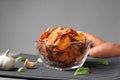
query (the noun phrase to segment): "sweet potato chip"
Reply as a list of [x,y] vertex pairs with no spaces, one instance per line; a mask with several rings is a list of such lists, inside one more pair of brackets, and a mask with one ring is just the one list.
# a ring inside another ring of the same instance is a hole
[[58,49],[63,50],[65,50],[68,46],[69,48],[70,43],[68,42],[71,42],[71,39],[69,35],[67,34],[65,34],[61,36],[60,41],[58,45]]
[[81,41],[85,41],[86,39],[87,38],[83,35],[85,34],[79,33],[77,35],[73,37],[75,40]]
[[61,28],[60,27],[57,27],[53,28],[53,29],[50,33],[50,34],[47,39],[47,42],[55,42],[59,37],[59,33],[57,32],[59,32]]
[[61,27],[54,27],[51,31],[51,33],[56,33],[60,31],[61,29]]
[[73,34],[71,35],[76,36],[78,34],[75,30],[71,29],[70,30],[70,34]]
[[69,56],[69,53],[64,52],[63,54],[59,55],[58,59],[59,65],[60,66],[62,67],[69,66],[72,61],[72,57]]
[[49,32],[44,32],[41,36],[41,40],[43,40],[47,38],[49,34]]
[[49,35],[50,33],[49,32],[50,28],[47,28],[45,32],[42,34],[40,38],[42,39],[40,40],[42,40],[46,39]]
[[85,54],[81,54],[77,56],[76,59],[77,62],[81,61]]
[[65,27],[61,29],[60,33],[61,35],[66,34],[68,34],[70,31],[70,29],[66,27]]

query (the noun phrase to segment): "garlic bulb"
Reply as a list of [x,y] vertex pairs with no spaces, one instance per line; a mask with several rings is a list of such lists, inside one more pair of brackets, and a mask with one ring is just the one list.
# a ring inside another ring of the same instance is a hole
[[10,70],[14,68],[16,63],[15,59],[14,58],[10,56],[10,52],[9,49],[1,56],[0,57],[0,69],[5,70]]

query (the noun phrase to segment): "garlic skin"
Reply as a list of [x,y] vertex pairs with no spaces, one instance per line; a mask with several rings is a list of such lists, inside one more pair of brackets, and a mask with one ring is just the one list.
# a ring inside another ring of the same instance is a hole
[[16,62],[14,58],[10,56],[10,53],[9,48],[4,54],[0,56],[0,69],[5,70],[10,70],[14,68],[16,64]]
[[24,63],[24,66],[29,69],[31,69],[35,67],[37,63],[38,62],[32,62],[28,59],[26,59]]

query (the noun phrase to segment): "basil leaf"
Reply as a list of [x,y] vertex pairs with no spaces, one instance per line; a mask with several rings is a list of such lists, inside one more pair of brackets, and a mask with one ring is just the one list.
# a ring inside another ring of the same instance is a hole
[[22,67],[21,67],[16,71],[21,72],[25,72],[25,69]]
[[102,60],[98,62],[101,64],[106,65],[110,64],[109,63],[109,61],[107,60]]
[[43,62],[41,58],[39,58],[38,57],[37,62],[41,62],[39,63]]
[[75,77],[77,75],[82,75],[89,74],[89,68],[78,68],[74,73]]
[[23,62],[27,59],[23,56],[20,56],[16,58],[16,61],[19,62]]

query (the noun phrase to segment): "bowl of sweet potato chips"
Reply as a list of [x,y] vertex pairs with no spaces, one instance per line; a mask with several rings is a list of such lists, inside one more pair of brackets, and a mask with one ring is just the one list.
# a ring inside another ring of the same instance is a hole
[[79,32],[79,33],[75,30],[71,28],[67,27],[61,27],[57,26],[55,27],[51,28],[53,29],[48,28],[41,34],[39,40],[36,41],[36,45],[41,58],[43,61],[43,62],[47,67],[59,70],[68,70],[77,68],[82,67],[87,58],[91,44],[91,40],[87,40],[84,34]]

